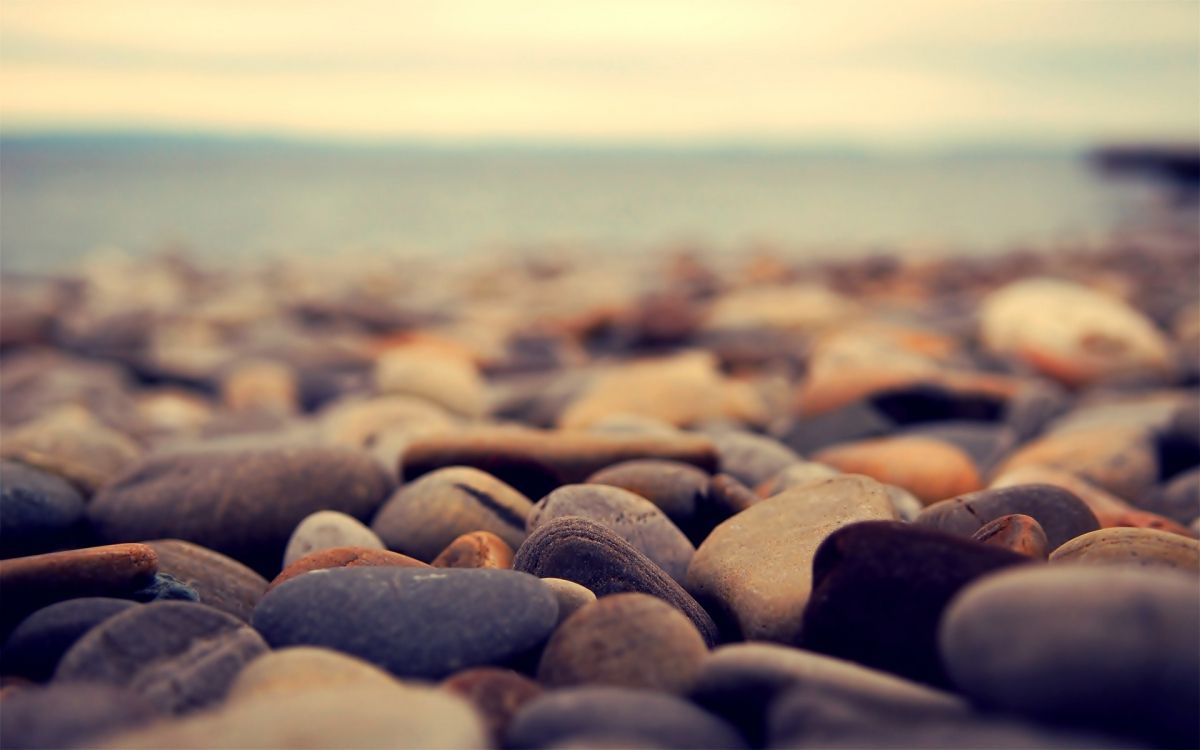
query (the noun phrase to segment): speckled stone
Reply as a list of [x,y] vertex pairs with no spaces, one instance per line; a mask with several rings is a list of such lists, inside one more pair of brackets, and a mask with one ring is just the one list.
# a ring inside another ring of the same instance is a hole
[[549,588],[557,600],[559,607],[559,625],[580,608],[598,599],[591,590],[580,584],[565,579],[549,577],[540,578],[544,585]]
[[640,592],[656,596],[682,611],[695,625],[708,644],[713,645],[718,639],[717,627],[707,612],[677,583],[660,568],[630,544],[600,524],[579,517],[563,517],[545,524],[535,531],[517,551],[514,561],[514,569],[542,577],[561,578],[581,584],[600,597],[623,592]]
[[162,715],[152,704],[129,691],[109,685],[90,683],[55,683],[44,688],[25,689],[4,697],[0,702],[3,719],[0,723],[0,744],[7,750],[43,750],[50,748],[91,747],[113,735],[160,719]]
[[269,591],[254,613],[253,624],[273,647],[296,645],[325,646],[355,655],[401,676],[438,679],[465,667],[507,664],[539,647],[557,623],[557,604],[551,592],[534,577],[508,570],[375,568],[328,569],[297,577]]
[[971,493],[928,506],[915,521],[917,525],[967,537],[974,535],[987,524],[1007,515],[1020,514],[1034,518],[1043,528],[1050,550],[1072,538],[1099,528],[1100,524],[1095,515],[1080,498],[1067,490],[1047,484],[1025,484]]
[[130,689],[165,712],[182,714],[216,703],[223,698],[230,684],[245,664],[267,651],[267,646],[257,632],[239,619],[203,604],[176,602],[155,602],[130,609],[105,620],[90,630],[66,652],[59,663],[55,679],[66,681],[96,681]]
[[502,539],[493,533],[485,531],[477,531],[464,534],[453,541],[430,563],[434,567],[457,568],[479,568],[512,569],[514,550]]
[[454,693],[469,701],[484,720],[494,744],[499,746],[512,719],[527,703],[541,695],[544,690],[538,683],[519,673],[512,670],[487,667],[479,667],[458,672],[440,683],[441,689]]
[[211,606],[248,622],[254,607],[267,588],[267,581],[257,573],[236,560],[210,549],[186,541],[169,539],[146,542],[159,556],[159,571],[195,590],[201,603]]
[[997,547],[1038,559],[1045,559],[1049,553],[1046,535],[1038,521],[1030,516],[1019,514],[1003,515],[984,525],[973,534],[971,539],[986,545]]
[[285,568],[300,558],[319,550],[340,547],[357,547],[383,550],[386,547],[376,534],[356,518],[337,511],[322,510],[308,516],[297,525],[290,538],[285,549],[282,566]]
[[0,557],[11,557],[36,554],[73,545],[77,540],[84,515],[84,502],[82,496],[66,480],[54,475],[16,462],[4,460],[0,462]]
[[494,533],[515,549],[525,538],[526,520],[533,506],[529,499],[509,485],[478,469],[467,467],[451,467],[432,472],[398,489],[377,514],[370,527],[389,548],[428,563],[460,535],[481,530]]
[[375,567],[425,568],[429,565],[406,555],[389,551],[354,547],[343,547],[320,550],[301,558],[290,565],[271,581],[266,590],[270,591],[287,581],[306,573],[321,570],[344,568]]
[[1118,527],[1097,530],[1074,538],[1061,545],[1050,554],[1050,562],[1055,563],[1073,563],[1093,565],[1118,565],[1151,568],[1169,568],[1200,574],[1200,541],[1175,534],[1151,529]]
[[82,597],[59,602],[36,611],[19,624],[4,643],[3,670],[6,674],[17,674],[40,682],[50,678],[63,654],[91,628],[112,616],[138,605],[130,600],[105,597]]

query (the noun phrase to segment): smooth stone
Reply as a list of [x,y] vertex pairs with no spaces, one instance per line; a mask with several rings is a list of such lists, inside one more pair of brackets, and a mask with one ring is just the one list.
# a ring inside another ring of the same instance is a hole
[[1028,515],[1012,514],[999,517],[979,528],[971,537],[973,541],[1011,551],[1041,560],[1048,556],[1049,548],[1045,532],[1037,520]]
[[472,750],[488,747],[488,738],[481,718],[466,701],[431,687],[397,684],[393,686],[349,685],[295,692],[271,693],[231,702],[215,710],[112,737],[102,747],[111,750],[158,750],[165,748],[196,750],[242,750],[252,748],[306,750],[376,748],[423,750],[430,748]]
[[941,652],[948,674],[965,694],[982,705],[1039,719],[1127,733],[1158,745],[1193,747],[1200,745],[1200,605],[1200,591],[1193,576],[1171,571],[1055,565],[1022,567],[985,578],[963,591],[946,610],[940,633]]
[[549,590],[534,577],[508,570],[373,568],[330,569],[298,577],[269,591],[254,613],[253,624],[274,648],[292,645],[320,645],[361,657],[400,676],[440,679],[462,668],[510,663],[539,647],[557,624],[557,603]]
[[502,539],[493,533],[485,531],[477,531],[461,535],[449,544],[431,563],[433,567],[456,568],[479,568],[512,569],[514,550]]
[[1135,499],[1139,507],[1185,525],[1200,517],[1200,467],[1180,473],[1171,479],[1157,491],[1147,496]]
[[282,362],[265,359],[252,359],[238,362],[221,375],[219,385],[220,398],[225,407],[233,412],[267,412],[288,415],[298,411],[300,398],[297,374],[294,369]]
[[827,465],[813,461],[800,461],[790,465],[760,484],[755,488],[758,495],[763,498],[771,497],[787,490],[812,484],[818,481],[842,475],[839,471]]
[[998,474],[1030,466],[1046,467],[1071,473],[1126,500],[1130,500],[1150,494],[1156,489],[1160,468],[1152,434],[1143,429],[1118,426],[1105,429],[1097,428],[1084,431],[1070,431],[1045,435],[1021,446],[996,470]]
[[6,431],[3,444],[0,448],[0,457],[11,459],[64,478],[86,495],[91,495],[136,462],[142,450],[131,438],[99,422],[81,407],[67,405],[35,420]]
[[898,486],[889,484],[885,486],[898,518],[904,522],[914,522],[925,507],[921,500],[908,491]]
[[428,568],[428,564],[403,554],[382,550],[353,547],[344,547],[320,550],[297,560],[282,571],[268,585],[266,591],[271,591],[283,583],[303,574],[315,571],[342,568],[377,567]]
[[1200,541],[1164,531],[1140,528],[1108,528],[1090,532],[1072,539],[1055,549],[1050,555],[1050,563],[1078,563],[1092,565],[1104,565],[1108,564],[1152,568],[1171,568],[1200,574]]
[[308,516],[297,525],[286,546],[283,558],[283,568],[287,567],[297,560],[319,550],[349,546],[382,550],[387,548],[378,536],[359,520],[344,513],[336,511],[322,510]]
[[601,686],[586,686],[550,691],[525,705],[512,721],[507,732],[505,747],[547,748],[574,737],[592,734],[647,741],[665,747],[744,748],[746,743],[730,725],[688,702],[672,695],[653,691]]
[[892,433],[896,429],[896,425],[868,402],[856,402],[828,411],[817,413],[805,413],[790,424],[780,437],[782,443],[799,454],[807,456],[829,446],[872,438]]
[[322,436],[328,442],[356,447],[367,447],[379,440],[383,435],[400,431],[413,435],[452,431],[455,427],[455,421],[443,408],[422,399],[404,396],[382,396],[366,399],[344,399],[326,407],[319,416]]
[[566,620],[569,616],[582,607],[597,600],[596,594],[586,587],[575,582],[564,579],[551,577],[540,578],[544,585],[551,590],[559,605],[559,624]]
[[959,448],[943,441],[917,436],[898,436],[832,446],[815,454],[812,459],[846,473],[863,474],[884,483],[898,486],[910,492],[927,505],[982,488],[983,484],[978,468],[969,456]]
[[68,650],[59,663],[54,679],[66,681],[96,681],[130,689],[165,712],[182,714],[220,701],[239,671],[249,662],[269,649],[256,631],[234,616],[202,604],[178,602],[155,602],[130,609],[107,619],[91,629]]
[[719,473],[710,477],[706,491],[694,517],[685,530],[693,543],[699,545],[717,525],[757,503],[762,499],[751,489],[730,475]]
[[78,539],[84,517],[84,501],[80,494],[65,480],[55,475],[12,461],[0,461],[0,558],[31,555],[73,545]]
[[223,447],[150,456],[96,496],[89,506],[89,515],[98,535],[107,542],[134,539],[179,538],[199,544],[239,560],[263,574],[277,572],[290,536],[300,521],[318,510],[338,510],[363,520],[376,510],[389,490],[389,479],[367,454],[347,448],[305,445],[263,447]]
[[341,652],[319,647],[297,646],[270,651],[255,659],[242,669],[230,687],[226,699],[228,703],[262,695],[294,693],[320,689],[334,689],[362,687],[376,687],[384,689],[397,685],[397,681],[391,674],[370,663]]
[[982,475],[987,475],[1018,443],[1016,431],[1008,426],[986,422],[950,421],[930,423],[905,430],[905,435],[930,438],[957,446],[969,456]]
[[417,397],[438,405],[453,413],[470,418],[478,418],[486,414],[488,403],[487,385],[474,364],[464,358],[436,353],[421,345],[390,350],[377,360],[374,375],[376,388],[381,394]]
[[662,600],[646,594],[632,592],[606,596],[578,610],[556,629],[543,651],[537,675],[540,682],[552,688],[590,684],[600,684],[647,689],[686,695],[695,681],[708,650],[703,638],[686,616]]
[[543,497],[559,485],[583,482],[597,471],[610,465],[634,459],[651,458],[681,461],[711,472],[717,469],[717,454],[713,443],[706,438],[683,434],[669,436],[628,434],[605,434],[580,431],[556,430],[545,431],[516,428],[478,428],[449,435],[425,437],[413,442],[405,451],[401,459],[404,479],[410,481],[427,473],[449,466],[471,466],[486,472],[511,486],[528,497]]
[[160,572],[195,590],[201,603],[215,608],[248,622],[255,606],[266,590],[268,581],[253,570],[232,558],[205,547],[178,539],[163,539],[145,543],[158,554]]
[[440,688],[456,694],[470,702],[483,719],[494,744],[499,746],[514,716],[528,703],[542,694],[544,690],[538,683],[519,673],[512,670],[487,667],[479,667],[458,672],[440,683]]
[[636,494],[648,500],[660,509],[681,528],[686,528],[697,511],[697,506],[703,503],[710,479],[708,473],[694,466],[680,462],[654,459],[639,459],[618,463],[600,470],[586,479],[587,483],[606,485],[620,488]]
[[533,506],[528,498],[501,480],[476,468],[462,466],[439,469],[400,487],[375,516],[371,528],[390,549],[429,562],[458,537],[469,532],[482,530],[494,533],[515,549],[525,540],[526,522]]
[[1024,484],[1008,487],[978,491],[930,505],[914,520],[916,525],[970,538],[986,525],[1002,517],[1017,514],[1032,517],[1043,528],[1050,550],[1072,538],[1100,528],[1100,524],[1095,515],[1079,497],[1062,488],[1046,484]]
[[753,487],[774,476],[787,467],[802,460],[799,454],[779,441],[766,436],[739,430],[715,430],[708,433],[715,445],[718,453],[721,472],[732,476],[747,486]]
[[746,639],[791,642],[798,637],[812,585],[812,561],[821,542],[838,528],[858,521],[896,518],[894,509],[883,485],[865,477],[848,476],[832,478],[768,498],[717,526],[696,552],[688,571],[687,590],[702,603],[725,618],[725,625]]
[[514,569],[544,578],[562,578],[582,585],[599,597],[625,592],[639,592],[658,597],[680,610],[691,620],[710,646],[718,641],[718,630],[708,613],[673,579],[657,565],[630,544],[603,525],[579,517],[563,517],[545,524],[532,533],[518,550],[514,559]]
[[768,711],[778,698],[793,690],[807,697],[805,709],[814,720],[827,721],[837,717],[836,709],[842,700],[876,712],[898,713],[903,716],[948,718],[967,715],[969,708],[961,697],[847,661],[800,649],[771,643],[742,643],[720,646],[707,656],[691,695],[693,702],[736,725],[755,747],[763,745]]
[[864,522],[834,531],[821,545],[812,562],[813,590],[803,621],[803,647],[938,686],[947,684],[937,649],[937,625],[952,596],[976,579],[1012,565],[1032,562],[1028,557],[947,534],[897,522]]
[[7,674],[20,675],[39,682],[50,678],[63,654],[91,628],[112,616],[138,605],[130,600],[105,597],[83,597],[58,602],[38,610],[23,620],[13,631],[4,643],[3,658],[3,671]]
[[573,516],[587,519],[603,525],[628,542],[665,571],[674,579],[682,584],[686,576],[687,567],[695,551],[690,542],[680,529],[655,505],[641,496],[619,488],[595,484],[565,485],[553,491],[534,505],[527,519],[527,530],[532,532],[549,522],[562,517]]
[[0,704],[3,719],[0,723],[0,745],[7,750],[44,750],[48,748],[92,747],[109,736],[152,722],[162,715],[151,703],[128,691],[108,685],[89,683],[55,683],[43,688],[24,689],[3,697]]

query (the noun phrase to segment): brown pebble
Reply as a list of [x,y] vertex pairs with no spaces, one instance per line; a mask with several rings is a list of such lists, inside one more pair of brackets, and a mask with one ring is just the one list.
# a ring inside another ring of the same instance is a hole
[[884,483],[897,485],[910,492],[924,503],[929,504],[981,489],[983,485],[977,468],[969,456],[959,448],[942,441],[916,436],[903,436],[860,441],[835,446],[819,451],[812,460],[827,464],[845,473],[866,475]]
[[1146,528],[1115,527],[1102,529],[1079,536],[1063,544],[1050,554],[1050,563],[1078,563],[1096,565],[1110,564],[1156,568],[1171,568],[1195,573],[1200,571],[1200,541],[1169,532]]
[[603,469],[588,477],[587,483],[609,485],[630,491],[650,501],[665,513],[673,521],[682,527],[692,518],[704,496],[709,480],[709,475],[697,467],[680,462],[655,459],[639,459],[618,463]]
[[538,683],[512,670],[489,667],[479,667],[458,672],[440,683],[441,688],[457,694],[467,699],[483,718],[491,736],[498,745],[512,719],[526,703],[538,697],[544,690]]
[[449,568],[487,568],[508,569],[512,568],[513,550],[503,539],[488,531],[475,531],[460,536],[448,545],[431,563],[432,567]]
[[359,547],[339,547],[317,551],[299,559],[288,566],[273,579],[266,590],[270,591],[286,581],[308,572],[325,569],[351,567],[430,567],[428,564],[396,552]]
[[1048,546],[1046,534],[1037,520],[1027,515],[1019,514],[1010,514],[998,518],[986,524],[973,534],[972,539],[987,545],[998,547],[1039,559],[1045,559],[1048,553]]

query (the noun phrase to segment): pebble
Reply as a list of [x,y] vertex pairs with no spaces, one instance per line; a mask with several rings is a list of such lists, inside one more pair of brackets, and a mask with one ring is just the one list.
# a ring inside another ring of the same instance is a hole
[[863,440],[889,434],[895,430],[896,425],[872,405],[865,402],[855,402],[832,410],[815,413],[804,413],[793,421],[780,436],[781,442],[798,454],[808,456],[829,446]]
[[539,681],[550,687],[601,684],[685,694],[692,688],[708,650],[703,638],[686,616],[660,599],[646,594],[632,592],[606,596],[579,609],[557,628],[543,651],[537,672]]
[[429,568],[428,564],[403,554],[382,550],[354,547],[335,548],[320,550],[297,560],[282,571],[269,584],[266,590],[270,591],[285,582],[305,573],[321,570],[344,568],[377,567]]
[[91,495],[137,461],[142,450],[131,438],[99,422],[83,408],[76,406],[64,406],[37,419],[7,431],[0,449],[0,457],[14,460],[66,479],[86,495]]
[[699,547],[688,570],[687,589],[693,596],[726,619],[726,626],[748,640],[794,641],[798,637],[804,612],[812,586],[812,560],[821,542],[838,528],[858,521],[895,518],[895,512],[884,486],[866,477],[849,476],[832,478],[768,498],[719,525]]
[[373,567],[324,570],[295,578],[269,591],[256,609],[252,623],[274,648],[293,645],[316,645],[344,651],[385,668],[398,676],[439,679],[467,667],[510,663],[539,647],[557,623],[557,603],[549,590],[533,577],[508,570],[464,569],[421,569]]
[[253,447],[243,445],[150,456],[97,495],[88,507],[89,516],[98,535],[107,542],[134,539],[176,538],[194,542],[235,558],[263,574],[277,573],[289,538],[298,523],[317,510],[337,510],[365,519],[381,504],[390,486],[387,477],[368,455],[351,449],[302,445]]
[[514,550],[502,539],[489,531],[477,531],[461,535],[449,544],[431,563],[432,567],[455,568],[479,568],[512,569]]
[[717,452],[709,439],[683,434],[668,436],[629,434],[612,434],[562,430],[546,431],[515,428],[475,428],[450,435],[425,437],[413,442],[402,455],[403,477],[408,481],[441,468],[453,466],[470,466],[480,469],[509,484],[528,497],[541,498],[560,485],[583,482],[596,471],[616,463],[639,458],[658,458],[688,463],[710,472],[717,469]]
[[578,583],[592,591],[598,597],[625,592],[641,592],[662,599],[688,616],[709,646],[718,641],[718,628],[708,613],[678,583],[638,550],[604,526],[586,519],[575,517],[563,517],[545,524],[535,531],[517,551],[514,561],[514,569],[541,577],[561,578]]
[[309,515],[298,524],[289,539],[283,557],[283,568],[287,567],[297,560],[319,550],[349,546],[381,550],[386,548],[378,536],[359,520],[342,512],[323,510]]
[[480,530],[494,533],[514,549],[525,540],[526,522],[533,506],[529,499],[508,484],[478,469],[464,466],[436,470],[400,487],[375,516],[370,528],[390,548],[428,563],[460,535]]
[[92,681],[128,688],[164,712],[182,714],[216,703],[223,698],[230,684],[245,664],[267,651],[267,646],[257,632],[239,619],[203,604],[179,602],[156,602],[132,608],[108,618],[91,629],[62,656],[55,675],[56,681]]
[[226,701],[233,702],[259,696],[304,692],[316,689],[335,689],[365,687],[388,688],[399,684],[391,674],[370,663],[341,652],[325,648],[306,646],[295,646],[270,651],[256,658],[240,671],[228,690]]
[[1159,471],[1158,459],[1152,435],[1144,429],[1118,426],[1105,429],[1097,428],[1080,431],[1055,432],[1029,442],[1017,449],[996,471],[1001,474],[1028,466],[1040,466],[1069,472],[1126,500],[1150,494],[1156,487]]
[[730,725],[690,703],[672,695],[653,691],[603,686],[586,686],[549,691],[525,705],[512,720],[506,735],[505,747],[536,748],[557,747],[573,738],[594,735],[619,738],[623,746],[626,740],[645,741],[659,747],[745,748],[745,742]]
[[597,600],[596,595],[588,588],[575,582],[564,579],[544,576],[541,580],[543,584],[549,588],[557,600],[559,608],[559,624],[566,620],[569,616],[582,607]]
[[641,496],[619,488],[596,484],[566,485],[555,490],[535,504],[527,519],[527,529],[532,532],[549,522],[562,517],[573,516],[587,519],[603,525],[628,542],[680,583],[684,582],[688,565],[695,551],[690,542],[678,527],[655,505]]
[[818,481],[838,476],[842,473],[826,464],[810,461],[801,461],[789,465],[757,486],[756,491],[760,497],[765,498],[780,494],[787,490],[811,484]]
[[127,690],[104,684],[86,683],[55,683],[43,688],[24,689],[3,697],[1,704],[4,719],[0,723],[0,745],[7,750],[44,750],[48,748],[93,747],[96,743],[114,734],[155,721],[162,715],[152,704]]
[[395,348],[382,355],[376,364],[374,378],[377,390],[382,394],[411,396],[427,400],[461,416],[472,418],[482,417],[488,409],[488,397],[486,385],[473,363],[461,357],[432,352],[428,347],[418,346]]
[[167,574],[159,571],[147,585],[129,595],[132,600],[139,602],[165,601],[174,600],[199,602],[199,593],[192,587]]
[[1001,516],[979,528],[970,538],[974,541],[1018,553],[1038,560],[1048,557],[1049,549],[1046,533],[1036,519],[1021,513]]
[[84,499],[65,479],[17,462],[2,460],[0,464],[0,557],[12,557],[36,554],[74,545],[78,540],[84,515]]
[[937,686],[947,684],[937,650],[937,630],[940,617],[954,594],[974,580],[1011,565],[1031,562],[1029,557],[940,532],[897,522],[864,522],[837,530],[822,543],[812,562],[813,591],[804,615],[802,645],[808,649],[836,656]]
[[789,466],[802,461],[801,456],[784,444],[769,437],[741,430],[712,430],[708,433],[718,452],[721,472],[732,476],[747,486],[754,487],[778,474]]
[[542,694],[544,690],[538,683],[515,671],[490,667],[479,667],[459,672],[441,682],[440,688],[460,696],[470,702],[483,719],[495,746],[499,746],[514,716],[528,703]]
[[1146,510],[1159,514],[1179,523],[1186,525],[1200,517],[1200,467],[1180,473],[1172,478],[1156,492],[1146,497],[1138,498],[1139,506]]
[[1081,499],[1065,489],[1047,484],[1022,484],[1003,488],[983,490],[940,502],[927,507],[913,523],[917,525],[967,537],[977,534],[984,526],[1005,516],[1017,514],[1033,517],[1044,531],[1047,543],[1052,549],[1075,537],[1100,528],[1100,524],[1095,515]]
[[283,362],[261,359],[240,361],[221,376],[219,387],[222,402],[233,412],[250,412],[261,411],[285,414],[295,413],[299,408],[299,389],[296,372]]
[[910,492],[927,505],[982,488],[983,484],[979,471],[971,457],[959,448],[943,441],[919,436],[898,436],[832,446],[815,454],[812,459],[846,473],[863,474],[884,483],[898,486]]
[[195,591],[200,602],[248,622],[255,606],[266,590],[267,582],[262,576],[236,560],[203,546],[176,539],[166,539],[146,542],[158,554],[160,574],[166,574]]
[[651,502],[666,514],[680,529],[686,529],[707,494],[710,477],[706,472],[694,466],[675,461],[652,459],[639,459],[618,463],[600,470],[586,479],[587,483],[617,487],[634,493]]
[[966,695],[986,706],[1039,719],[1125,733],[1158,746],[1197,747],[1200,743],[1200,593],[1194,577],[1173,571],[1054,565],[1024,566],[982,579],[962,592],[946,611],[940,634],[941,653],[949,676]]
[[1050,556],[1051,563],[1080,563],[1092,565],[1104,565],[1109,564],[1150,568],[1171,568],[1200,574],[1200,541],[1168,532],[1142,528],[1107,528],[1090,532],[1074,538],[1053,550]]
[[50,679],[63,654],[91,628],[112,616],[138,605],[133,601],[107,597],[82,597],[58,602],[38,610],[27,617],[15,628],[4,643],[3,670],[5,674],[18,675],[40,682]]
[[452,431],[455,427],[455,419],[442,408],[425,400],[408,396],[380,396],[363,399],[343,399],[325,407],[319,416],[322,436],[326,442],[360,448],[367,447],[376,442],[385,434],[400,431],[413,435]]

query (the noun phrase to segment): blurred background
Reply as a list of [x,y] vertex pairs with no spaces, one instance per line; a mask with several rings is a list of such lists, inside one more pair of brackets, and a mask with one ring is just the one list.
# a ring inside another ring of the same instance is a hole
[[817,3],[656,0],[628,3],[449,0],[442,2],[228,2],[4,0],[0,15],[0,243],[5,271],[63,270],[100,248],[140,256],[167,248],[186,249],[200,261],[358,253],[394,257],[458,257],[500,249],[635,253],[671,248],[718,255],[750,251],[818,257],[876,254],[975,254],[1085,246],[1148,228],[1194,227],[1200,111],[1200,2],[939,1]]

